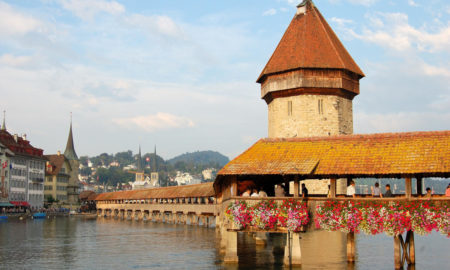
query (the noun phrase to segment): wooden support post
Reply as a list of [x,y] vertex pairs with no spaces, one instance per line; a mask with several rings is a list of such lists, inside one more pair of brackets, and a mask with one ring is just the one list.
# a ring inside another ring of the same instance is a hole
[[411,179],[412,178],[408,177],[406,178],[405,179],[405,197],[407,198],[411,198],[412,190],[412,186]]
[[331,180],[330,178],[330,187],[329,198],[336,198],[336,182],[337,182],[336,178],[332,178]]
[[299,179],[300,178],[296,177],[294,179],[294,197],[299,197]]
[[400,239],[401,235],[397,235],[399,236],[394,236],[394,265],[395,269],[400,269],[403,267],[402,258],[402,243],[401,245],[402,240]]
[[414,265],[415,263],[415,249],[414,236],[414,232],[408,230],[406,238],[407,239],[406,243],[408,248],[409,259],[408,264],[410,265]]
[[238,263],[237,248],[237,232],[230,232],[226,231],[224,234],[226,238],[226,247],[224,261],[226,263]]
[[267,245],[267,237],[266,233],[262,232],[257,232],[255,235],[255,241],[256,245],[265,246]]
[[235,176],[233,176],[231,180],[231,188],[230,192],[231,196],[238,196],[237,183],[237,177]]
[[355,236],[354,232],[350,232],[348,233],[347,234],[347,261],[350,262],[355,262]]
[[422,195],[423,185],[423,178],[421,177],[417,177],[416,180],[417,180],[416,183],[417,194],[420,195]]
[[293,265],[297,265],[295,266],[301,265],[301,257],[302,259],[301,251],[300,238],[300,234],[291,232],[286,234],[287,239],[286,242],[284,261],[285,266]]

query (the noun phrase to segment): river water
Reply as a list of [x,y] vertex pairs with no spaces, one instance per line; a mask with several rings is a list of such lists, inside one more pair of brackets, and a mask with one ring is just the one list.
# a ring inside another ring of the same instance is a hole
[[[43,220],[11,220],[0,223],[0,269],[210,269],[283,269],[283,255],[275,250],[284,241],[282,235],[270,234],[268,246],[262,247],[256,246],[253,237],[246,233],[238,233],[238,245],[239,265],[224,265],[222,261],[224,255],[220,253],[220,242],[214,229],[194,226],[165,224],[137,221],[123,221],[100,218],[96,220],[87,220],[80,217],[60,217]],[[393,269],[393,239],[384,235],[374,236],[357,235],[356,241],[357,261],[354,265],[347,265],[345,254],[345,237],[342,233],[309,232],[301,236],[303,266],[297,269]],[[450,269],[450,239],[437,233],[425,237],[415,236],[416,244],[416,269]]]

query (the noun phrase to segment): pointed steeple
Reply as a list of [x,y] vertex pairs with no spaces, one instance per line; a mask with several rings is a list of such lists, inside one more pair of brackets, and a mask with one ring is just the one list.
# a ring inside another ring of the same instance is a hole
[[157,157],[156,150],[156,146],[155,144],[154,150],[152,169],[153,172],[157,172],[158,171],[157,168]]
[[139,172],[143,171],[142,160],[141,151],[141,147],[139,144],[139,149],[137,161],[137,171]]
[[70,127],[69,134],[66,147],[64,154],[65,157],[69,160],[78,160],[78,158],[74,148],[73,138],[72,129],[72,112],[71,114]]
[[6,129],[5,119],[6,117],[6,112],[4,109],[3,114],[3,122],[1,128],[1,130],[5,131]]

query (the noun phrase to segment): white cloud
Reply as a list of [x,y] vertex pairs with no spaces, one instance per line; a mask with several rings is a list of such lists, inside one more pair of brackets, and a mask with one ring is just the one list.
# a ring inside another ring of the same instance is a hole
[[429,76],[436,76],[449,77],[450,79],[450,69],[448,68],[443,67],[439,67],[431,65],[424,63],[421,67],[424,73]]
[[85,20],[91,20],[97,14],[103,12],[113,15],[117,15],[125,12],[125,7],[117,2],[116,1],[96,0],[59,0],[59,2],[63,8],[70,11],[76,15],[76,16],[81,18]]
[[178,116],[168,113],[158,112],[157,114],[153,115],[138,116],[134,117],[124,118],[119,118],[113,119],[113,122],[123,127],[128,128],[133,128],[137,127],[148,132],[151,132],[161,130],[179,128],[194,127],[194,122],[188,118],[182,116]]
[[14,9],[9,5],[3,2],[0,2],[0,35],[7,35],[14,36],[23,35],[33,31],[39,31],[43,24],[38,20],[28,15],[23,14],[19,12]]
[[428,30],[425,26],[421,28],[417,28],[409,24],[408,19],[408,15],[401,13],[378,13],[375,15],[369,15],[367,18],[371,25],[365,25],[361,33],[357,33],[354,29],[340,25],[340,29],[346,34],[353,37],[370,43],[374,43],[382,47],[398,51],[415,50],[423,52],[429,52],[434,53],[442,51],[446,51],[450,52],[450,25],[440,26],[435,26],[436,30],[432,31]]
[[[347,0],[345,1],[355,5],[371,6],[377,2],[379,0]],[[344,0],[329,0],[330,3],[335,4],[341,3]]]
[[340,27],[343,27],[347,25],[348,24],[352,24],[354,23],[353,20],[347,19],[342,18],[332,17],[330,20],[335,23]]
[[277,12],[277,10],[273,8],[272,8],[268,10],[267,9],[264,13],[263,11],[263,16],[271,16],[276,14]]
[[22,66],[26,66],[30,63],[31,59],[31,57],[27,56],[15,56],[11,54],[4,54],[0,56],[0,64],[11,66],[16,66],[14,67]]
[[450,113],[434,112],[404,112],[388,113],[384,114],[380,113],[370,113],[360,112],[355,115],[355,127],[357,127],[356,133],[369,133],[392,132],[424,131],[435,130],[444,130],[448,129],[448,125],[445,124],[450,122]]
[[413,0],[408,0],[408,5],[415,7],[418,7],[420,5],[418,4]]
[[146,16],[138,14],[133,14],[125,19],[126,22],[131,25],[136,26],[149,31],[152,33],[158,32],[156,33],[162,34],[166,36],[177,38],[183,37],[183,32],[180,26],[177,25],[170,17],[166,16],[156,15],[150,16]]

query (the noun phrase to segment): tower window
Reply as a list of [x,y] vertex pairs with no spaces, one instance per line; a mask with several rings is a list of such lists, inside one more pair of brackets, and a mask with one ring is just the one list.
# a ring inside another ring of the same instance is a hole
[[288,116],[292,116],[292,101],[288,101]]
[[319,114],[323,114],[323,99],[319,99],[318,102],[318,112]]

